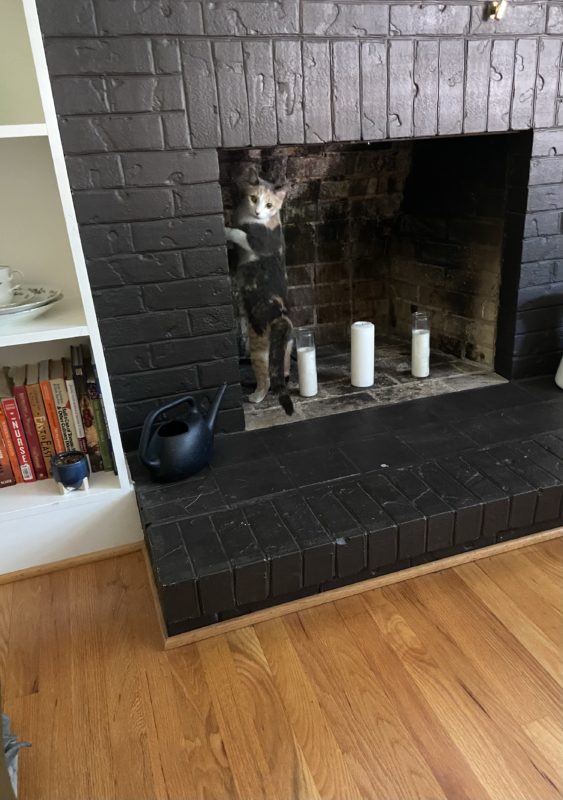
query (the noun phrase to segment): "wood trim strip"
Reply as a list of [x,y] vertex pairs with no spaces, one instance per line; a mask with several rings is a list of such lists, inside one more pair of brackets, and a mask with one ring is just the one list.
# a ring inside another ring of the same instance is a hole
[[118,546],[112,548],[108,548],[53,562],[51,562],[0,575],[0,585],[32,578],[46,574],[98,561],[121,556],[137,551],[143,547],[143,539],[137,541]]
[[563,527],[526,536],[459,554],[428,563],[334,589],[297,600],[253,612],[237,618],[216,623],[196,630],[169,637],[166,633],[166,629],[160,606],[151,568],[145,548],[145,558],[160,628],[163,633],[164,649],[168,650],[188,645],[206,639],[286,615],[345,598],[350,596],[462,565],[467,563],[558,538],[563,537]]

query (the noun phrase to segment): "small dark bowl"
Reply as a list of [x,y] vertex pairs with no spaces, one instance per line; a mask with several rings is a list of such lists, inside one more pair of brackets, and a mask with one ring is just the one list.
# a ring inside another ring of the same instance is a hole
[[55,455],[51,458],[51,462],[54,480],[68,489],[78,489],[85,478],[89,477],[90,473],[90,469],[88,460],[84,453],[74,450],[70,450]]

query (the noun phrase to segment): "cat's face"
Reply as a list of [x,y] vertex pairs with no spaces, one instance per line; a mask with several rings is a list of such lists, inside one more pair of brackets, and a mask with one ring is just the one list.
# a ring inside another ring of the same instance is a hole
[[248,216],[261,222],[266,223],[279,212],[282,207],[287,191],[287,187],[283,186],[277,187],[270,183],[261,179],[256,176],[251,176],[250,181],[242,186],[243,197],[242,201],[245,207],[245,211]]

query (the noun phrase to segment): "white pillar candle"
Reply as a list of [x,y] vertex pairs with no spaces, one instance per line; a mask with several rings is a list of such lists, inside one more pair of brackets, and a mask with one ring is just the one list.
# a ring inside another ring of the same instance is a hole
[[316,359],[316,350],[314,346],[297,346],[297,352],[299,391],[300,395],[304,397],[311,397],[316,395],[318,391]]
[[430,347],[430,330],[414,329],[412,333],[411,366],[411,372],[414,377],[422,378],[427,377],[430,373],[429,365]]
[[558,387],[562,389],[563,389],[563,357],[562,357],[558,368],[556,372],[555,378],[555,382]]
[[352,324],[351,329],[351,385],[357,387],[369,387],[373,385],[374,381],[374,348],[375,328],[373,323],[366,321],[359,321]]

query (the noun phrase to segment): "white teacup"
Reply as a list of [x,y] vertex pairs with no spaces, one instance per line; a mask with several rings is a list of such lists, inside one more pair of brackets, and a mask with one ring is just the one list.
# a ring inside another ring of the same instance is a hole
[[20,284],[14,284],[14,278],[19,275],[20,282],[23,278],[23,275],[21,271],[12,268],[8,266],[0,265],[0,305],[5,305],[11,303],[13,300],[13,294],[20,286]]

